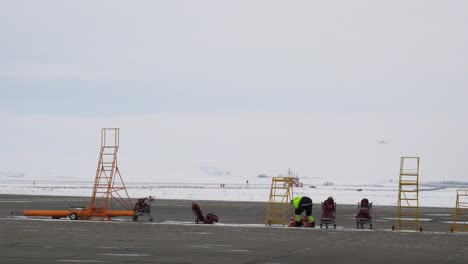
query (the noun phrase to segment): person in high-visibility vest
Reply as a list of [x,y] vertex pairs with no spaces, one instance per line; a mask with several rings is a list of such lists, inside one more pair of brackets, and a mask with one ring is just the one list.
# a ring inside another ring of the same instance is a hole
[[315,223],[314,218],[312,215],[312,208],[313,204],[312,199],[306,196],[299,196],[294,198],[291,201],[291,203],[295,209],[295,214],[294,218],[295,222],[295,227],[300,227],[304,225],[301,221],[301,213],[305,211],[307,217],[309,222],[311,223],[311,227],[315,227]]

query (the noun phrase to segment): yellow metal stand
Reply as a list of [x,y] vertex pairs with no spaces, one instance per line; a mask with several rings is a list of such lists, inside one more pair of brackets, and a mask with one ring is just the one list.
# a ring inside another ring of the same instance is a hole
[[273,177],[272,182],[270,193],[265,224],[267,225],[276,224],[287,225],[288,221],[288,217],[290,214],[291,206],[290,202],[293,196],[293,177]]
[[401,157],[400,170],[398,199],[395,225],[391,229],[404,230],[411,230],[422,231],[419,221],[419,171],[420,160],[419,157]]
[[458,231],[464,232],[468,232],[468,189],[459,189],[458,191],[457,189],[457,194],[455,210],[454,215],[454,221],[450,230],[451,232]]

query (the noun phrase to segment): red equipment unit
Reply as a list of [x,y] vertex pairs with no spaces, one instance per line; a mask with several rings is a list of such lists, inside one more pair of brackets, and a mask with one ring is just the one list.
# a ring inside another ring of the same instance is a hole
[[355,218],[356,218],[356,225],[357,229],[361,228],[362,229],[364,228],[364,224],[369,224],[369,228],[372,229],[372,203],[369,203],[368,199],[367,198],[363,198],[359,204],[358,202],[358,212]]
[[335,230],[336,228],[336,222],[335,224],[336,216],[336,203],[335,203],[333,198],[332,197],[328,197],[325,201],[321,203],[322,212],[321,217],[320,228],[322,228],[324,224],[327,230],[329,224],[333,224]]

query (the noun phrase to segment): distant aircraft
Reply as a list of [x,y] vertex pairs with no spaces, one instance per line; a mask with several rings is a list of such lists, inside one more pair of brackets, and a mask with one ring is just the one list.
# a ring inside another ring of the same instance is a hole
[[376,143],[382,144],[386,144],[390,143],[390,142],[383,140],[379,141]]

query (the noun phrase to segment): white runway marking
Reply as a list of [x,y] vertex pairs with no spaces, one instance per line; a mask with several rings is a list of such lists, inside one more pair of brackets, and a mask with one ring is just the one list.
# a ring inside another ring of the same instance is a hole
[[82,263],[108,263],[113,261],[92,260],[68,260],[64,259],[66,260],[55,260],[58,262],[65,262]]
[[[165,221],[167,222],[153,223],[155,222],[147,223],[142,223],[140,224],[161,225],[176,225],[197,226],[209,228],[212,227],[235,227],[258,228],[268,228],[291,229],[291,227],[278,225],[268,226],[264,224],[227,224],[223,223],[209,224],[197,224],[193,222],[171,221]],[[122,222],[106,221],[88,221],[84,220],[74,221],[67,219],[52,219],[36,218],[21,216],[13,216],[9,217],[0,217],[0,220],[7,220],[40,221],[48,221],[52,222],[63,221],[74,223],[86,222],[91,223],[116,224],[122,224]],[[325,227],[321,228],[316,226],[315,228],[306,228],[302,227],[297,229],[303,230],[307,232],[317,232],[317,230],[324,230],[324,232],[344,231],[363,232],[368,232],[385,231],[394,232],[390,229],[364,229],[346,228],[339,226],[335,229],[331,228],[327,229]],[[429,231],[426,230],[422,233],[429,234],[448,234],[451,232],[447,232]],[[380,219],[375,221],[395,220],[395,218],[383,218],[387,220]],[[441,223],[445,223],[452,224],[454,221],[441,221]],[[433,219],[420,219],[420,221],[429,221]],[[130,224],[136,224],[131,220],[127,222]],[[210,233],[208,232],[200,232],[200,234],[205,233]],[[5,229],[4,227],[0,227],[0,229]]]
[[127,254],[111,253],[101,253],[100,255],[110,256],[114,256],[131,257],[142,257],[151,256],[151,254],[130,254],[132,253]]
[[191,234],[206,235],[210,235],[214,233],[206,232],[184,232],[184,234]]
[[0,200],[0,203],[29,203],[33,201],[18,200]]
[[[417,220],[414,218],[399,218],[402,220],[413,221]],[[424,218],[419,218],[419,221],[431,221],[434,219]],[[383,219],[392,220],[396,220],[396,218],[381,218]]]
[[425,214],[423,215],[430,216],[453,216],[453,214],[449,214],[445,213],[447,214]]
[[251,250],[241,249],[233,249],[231,250],[226,250],[224,251],[231,252],[248,252]]
[[120,249],[120,247],[105,246],[100,246],[102,247],[94,247],[97,249]]
[[[468,222],[458,221],[457,220],[456,224],[463,225],[468,225]],[[449,224],[453,224],[453,220],[451,221],[441,221],[441,223]]]
[[218,244],[202,244],[205,246],[220,247],[229,247],[233,245]]
[[231,247],[232,245],[215,244],[202,244],[200,245],[190,245],[189,247],[195,248],[210,249],[216,250],[221,249],[227,247]]

